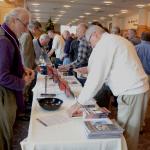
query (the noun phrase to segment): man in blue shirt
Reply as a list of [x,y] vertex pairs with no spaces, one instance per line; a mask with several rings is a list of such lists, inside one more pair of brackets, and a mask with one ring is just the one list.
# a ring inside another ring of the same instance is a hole
[[141,35],[141,43],[136,46],[137,53],[141,61],[145,71],[149,76],[150,74],[150,32],[143,32]]

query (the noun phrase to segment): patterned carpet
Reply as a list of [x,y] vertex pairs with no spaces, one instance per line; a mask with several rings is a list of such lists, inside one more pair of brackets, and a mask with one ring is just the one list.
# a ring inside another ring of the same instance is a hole
[[[27,121],[21,121],[17,120],[14,127],[14,135],[13,146],[13,150],[21,150],[20,144],[20,140],[21,142],[26,136],[27,138],[28,130],[29,122]],[[150,103],[148,107],[148,112],[146,118],[146,122],[145,120],[146,126],[144,128],[143,134],[140,134],[139,143],[139,145],[138,150],[150,150]],[[115,109],[116,111],[115,107],[112,112],[113,115],[117,114],[116,113]]]

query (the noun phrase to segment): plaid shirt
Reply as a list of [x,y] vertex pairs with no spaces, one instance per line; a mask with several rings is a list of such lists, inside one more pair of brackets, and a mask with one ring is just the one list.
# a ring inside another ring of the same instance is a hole
[[71,64],[72,67],[75,68],[86,66],[88,65],[88,60],[92,51],[92,49],[89,45],[85,38],[86,37],[83,37],[79,39],[79,43],[78,52],[77,59],[73,62]]

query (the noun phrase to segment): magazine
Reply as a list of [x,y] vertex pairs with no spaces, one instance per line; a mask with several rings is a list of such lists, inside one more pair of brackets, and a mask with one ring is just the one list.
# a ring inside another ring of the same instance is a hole
[[83,118],[85,121],[98,120],[101,118],[107,118],[110,113],[110,112],[107,108],[103,107],[100,107],[96,105],[95,107],[87,108],[85,107],[84,111],[83,112]]
[[122,136],[124,130],[120,127],[116,121],[114,119],[113,121],[108,118],[102,118],[97,121],[84,121],[85,127],[85,131],[87,135],[88,138],[117,138],[121,137],[121,134]]

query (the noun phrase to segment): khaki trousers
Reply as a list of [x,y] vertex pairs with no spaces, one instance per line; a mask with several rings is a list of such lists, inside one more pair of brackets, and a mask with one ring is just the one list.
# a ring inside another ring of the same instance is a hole
[[17,106],[16,105],[16,100],[15,96],[13,92],[9,90],[4,88],[5,87],[0,86],[0,150],[11,150],[12,144],[13,129],[14,121],[15,123],[16,110]]
[[147,92],[140,94],[134,95],[130,95],[118,96],[117,100],[118,104],[118,111],[117,118],[118,122],[125,130],[125,137],[127,142],[128,148],[130,150],[137,150],[138,144],[139,134],[141,123],[143,123],[144,117],[145,117],[145,113],[147,108],[148,98],[149,93],[147,90]]

